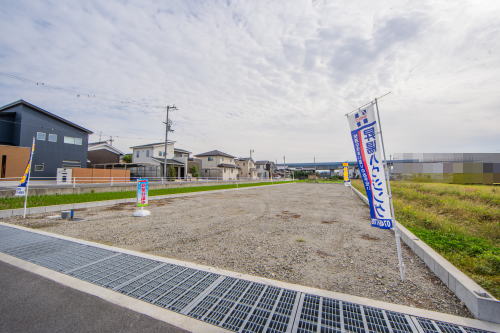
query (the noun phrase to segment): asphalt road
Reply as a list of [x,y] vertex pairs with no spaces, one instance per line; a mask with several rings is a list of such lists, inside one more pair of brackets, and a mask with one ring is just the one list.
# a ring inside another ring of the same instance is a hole
[[43,333],[69,332],[73,333],[88,332],[185,332],[186,331],[163,322],[107,302],[97,297],[78,291],[0,261],[0,332],[19,332],[28,333],[32,332]]

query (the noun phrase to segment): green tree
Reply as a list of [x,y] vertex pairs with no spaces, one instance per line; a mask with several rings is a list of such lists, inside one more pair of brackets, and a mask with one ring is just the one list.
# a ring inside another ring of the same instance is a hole
[[176,177],[175,169],[173,165],[168,165],[168,173],[167,177]]
[[123,162],[128,163],[132,163],[132,154],[124,154],[122,158]]
[[190,167],[189,171],[193,177],[199,177],[199,171],[197,166],[195,165],[194,165]]

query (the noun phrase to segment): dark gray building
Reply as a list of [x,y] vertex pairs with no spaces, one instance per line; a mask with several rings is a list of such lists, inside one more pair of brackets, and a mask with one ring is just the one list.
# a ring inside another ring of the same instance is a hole
[[23,100],[19,100],[4,106],[0,108],[0,145],[6,145],[26,147],[31,147],[33,137],[36,137],[36,146],[32,168],[32,177],[55,177],[57,173],[57,168],[66,167],[87,167],[88,135],[93,132]]

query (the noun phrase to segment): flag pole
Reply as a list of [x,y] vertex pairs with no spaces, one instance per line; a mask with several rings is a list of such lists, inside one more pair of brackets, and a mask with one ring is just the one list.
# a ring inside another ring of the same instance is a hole
[[405,279],[405,268],[402,255],[401,240],[401,236],[399,228],[398,228],[394,210],[391,187],[390,182],[390,177],[383,138],[380,118],[377,98],[375,98],[374,101],[377,113],[377,120],[381,139],[382,143],[382,147],[384,160],[384,166],[390,204],[391,212],[393,218],[394,224],[393,228],[394,228],[396,244],[400,275],[401,280],[404,281]]
[[32,160],[34,151],[35,137],[33,137],[31,153],[30,154],[29,165],[29,169],[27,178],[26,182],[26,189],[24,205],[23,218],[26,218],[27,204],[28,195],[29,191],[29,185],[31,173],[32,165]]

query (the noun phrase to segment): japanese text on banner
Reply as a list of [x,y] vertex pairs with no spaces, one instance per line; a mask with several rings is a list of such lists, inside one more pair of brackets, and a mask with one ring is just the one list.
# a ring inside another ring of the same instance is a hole
[[393,227],[393,217],[391,211],[390,201],[382,155],[382,146],[381,137],[378,129],[375,112],[374,105],[372,104],[367,107],[349,114],[348,119],[358,165],[369,202],[372,225],[373,226],[385,229],[389,229]]
[[148,180],[146,179],[138,179],[137,182],[137,206],[139,207],[143,207],[148,205]]

